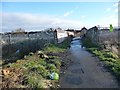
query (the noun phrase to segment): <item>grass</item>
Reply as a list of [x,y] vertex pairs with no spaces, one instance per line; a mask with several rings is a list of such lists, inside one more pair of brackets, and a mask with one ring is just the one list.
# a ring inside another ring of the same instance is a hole
[[33,88],[43,88],[44,84],[42,81],[43,80],[42,76],[34,73],[31,73],[27,76],[28,80],[29,86]]
[[23,69],[24,76],[23,74],[23,76],[27,78],[28,87],[37,88],[43,88],[44,86],[42,82],[42,80],[46,80],[46,79],[50,80],[50,79],[49,77],[52,72],[55,72],[59,74],[59,70],[60,68],[61,62],[59,58],[54,56],[54,59],[50,59],[48,63],[44,57],[44,59],[38,58],[38,61],[36,58],[36,54],[31,55],[33,56],[29,56],[27,57],[26,55],[26,58],[22,60],[17,60],[17,61],[13,63],[10,63],[6,66],[10,66],[10,68],[17,68],[15,69],[19,68]]
[[[26,77],[27,86],[26,84],[25,87],[38,88],[44,88],[45,86],[43,81],[46,80],[50,80],[50,77],[49,77],[52,72],[55,72],[59,74],[60,72],[61,61],[59,56],[53,55],[54,56],[49,55],[51,56],[48,55],[48,57],[46,53],[51,53],[49,54],[58,53],[56,54],[63,52],[65,52],[68,46],[69,46],[70,40],[71,39],[66,39],[66,40],[58,45],[59,44],[55,45],[57,44],[51,44],[44,48],[43,51],[40,51],[49,58],[45,59],[47,58],[42,58],[36,53],[38,52],[32,53],[34,52],[29,52],[29,54],[28,55],[24,55],[24,58],[17,60],[15,61],[17,62],[10,63],[6,65],[8,67],[9,65],[9,68],[15,68],[15,69],[19,68],[23,70],[23,76]],[[17,85],[20,86],[22,85]],[[23,84],[22,86],[24,86]]]
[[66,50],[62,48],[60,48],[56,45],[54,44],[50,44],[49,46],[44,49],[44,51],[48,51],[54,53],[64,52]]
[[44,51],[48,51],[54,53],[56,53],[65,52],[68,47],[69,47],[71,40],[72,39],[69,38],[65,39],[62,43],[58,44],[51,44],[47,46],[44,50]]
[[106,66],[117,76],[120,81],[120,58],[115,54],[111,52],[107,52],[103,50],[99,50],[98,48],[88,48],[88,51],[92,52],[94,54],[99,57],[100,60],[105,62]]
[[119,80],[120,80],[120,58],[118,57],[119,56],[109,51],[103,50],[101,50],[99,46],[95,45],[89,38],[83,38],[82,42],[85,47],[86,47],[88,51],[92,53],[96,56],[102,61],[104,61],[106,66],[116,75]]

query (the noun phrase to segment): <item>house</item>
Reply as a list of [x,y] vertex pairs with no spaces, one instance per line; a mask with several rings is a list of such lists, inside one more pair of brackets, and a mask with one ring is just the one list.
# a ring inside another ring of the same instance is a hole
[[55,39],[57,43],[60,43],[64,41],[67,36],[68,38],[68,34],[67,31],[60,29],[62,28],[59,28],[55,29],[54,33],[55,31]]
[[96,36],[98,29],[96,26],[93,27],[87,30],[86,35],[87,36],[91,39],[92,39]]
[[64,31],[67,31],[68,36],[73,35],[71,36],[75,36],[75,30],[73,29],[68,29]]
[[81,37],[85,36],[86,32],[87,34],[87,30],[84,26],[81,30],[80,35]]
[[69,36],[70,35],[71,35],[75,37],[79,37],[85,34],[86,34],[87,30],[85,27],[80,30],[68,29],[66,30]]
[[74,33],[75,38],[76,37],[80,37],[80,35],[81,31],[79,30],[75,30]]

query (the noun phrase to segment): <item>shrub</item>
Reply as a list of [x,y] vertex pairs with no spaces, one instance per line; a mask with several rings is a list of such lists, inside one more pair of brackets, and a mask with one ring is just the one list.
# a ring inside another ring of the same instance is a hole
[[69,47],[71,40],[72,40],[70,36],[68,39],[67,37],[64,41],[57,45],[58,47],[63,49],[67,49],[67,47]]
[[103,56],[103,55],[100,51],[96,50],[94,50],[93,53],[94,54],[98,56]]
[[56,67],[56,68],[60,69],[61,63],[62,62],[58,59],[53,59],[55,60],[48,60],[49,65],[50,64],[54,64]]
[[31,68],[37,64],[32,60],[33,61],[30,61],[24,64],[25,67],[30,68]]
[[113,72],[119,77],[120,80],[120,60],[118,61],[114,64]]
[[54,65],[55,63],[56,68],[60,69],[61,64],[60,60],[54,60]]
[[95,47],[93,48],[97,47],[98,47],[98,46],[94,44],[90,38],[83,38],[82,40],[82,44],[87,48],[92,48]]
[[37,68],[38,73],[40,74],[45,78],[49,75],[49,71],[45,69],[45,67],[41,65],[40,64]]
[[37,64],[39,64],[45,66],[46,66],[46,61],[43,59],[39,59],[41,60],[38,60]]
[[108,58],[113,58],[115,59],[119,58],[117,55],[111,52],[107,52],[103,54],[105,55],[104,56]]
[[105,61],[106,66],[111,67],[115,66],[114,65],[114,63],[113,62]]
[[54,69],[56,69],[55,65],[53,64],[48,64],[48,68],[49,70]]
[[54,64],[48,64],[47,67],[49,71],[50,69],[50,72],[55,72],[59,73],[59,71]]

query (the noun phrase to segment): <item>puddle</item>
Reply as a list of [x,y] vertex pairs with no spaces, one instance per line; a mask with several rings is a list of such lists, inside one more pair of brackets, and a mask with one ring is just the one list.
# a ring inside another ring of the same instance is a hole
[[80,41],[81,40],[75,40],[73,42],[72,40],[70,47],[71,45],[71,49],[72,48],[78,47],[77,48],[79,47],[80,48],[82,48]]

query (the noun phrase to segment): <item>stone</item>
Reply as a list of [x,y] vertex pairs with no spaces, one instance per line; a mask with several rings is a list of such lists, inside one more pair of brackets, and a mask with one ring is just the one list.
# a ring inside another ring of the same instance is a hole
[[3,69],[3,71],[2,69],[3,75],[7,75],[11,72],[7,69]]

